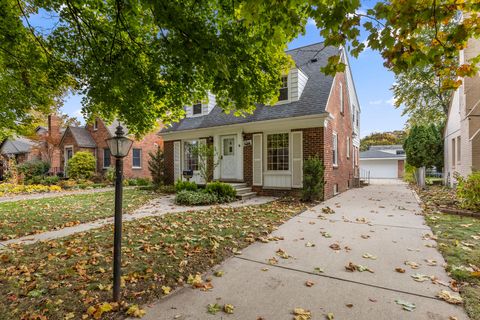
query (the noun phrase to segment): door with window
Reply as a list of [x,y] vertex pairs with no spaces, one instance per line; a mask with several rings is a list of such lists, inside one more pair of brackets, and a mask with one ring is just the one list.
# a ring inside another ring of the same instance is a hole
[[236,148],[236,135],[230,135],[228,136],[221,136],[221,163],[220,167],[221,175],[221,179],[233,179],[237,178],[237,164],[236,153],[237,155]]
[[68,164],[68,160],[72,158],[73,156],[73,147],[65,147],[64,165],[64,173],[66,177],[68,174],[68,170],[67,166]]

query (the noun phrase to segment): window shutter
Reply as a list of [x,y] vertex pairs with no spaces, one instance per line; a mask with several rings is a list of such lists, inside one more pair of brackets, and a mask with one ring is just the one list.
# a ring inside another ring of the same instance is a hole
[[[208,166],[208,161],[209,160],[205,159],[204,158],[203,163],[199,163],[199,166],[204,166],[204,169],[207,164]],[[206,139],[199,139],[199,145],[206,145],[207,142]],[[199,175],[199,179],[200,183],[206,183],[203,178]],[[200,159],[199,160],[200,162]]]
[[252,165],[253,175],[253,185],[258,186],[264,185],[263,184],[262,159],[262,139],[263,135],[261,134],[254,134],[253,137],[253,161]]
[[302,131],[296,131],[292,133],[292,140],[291,138],[292,144],[292,188],[299,188],[303,187],[303,146]]
[[180,154],[181,148],[181,142],[179,141],[175,141],[174,144],[174,180],[175,182],[179,179],[181,178],[181,152]]

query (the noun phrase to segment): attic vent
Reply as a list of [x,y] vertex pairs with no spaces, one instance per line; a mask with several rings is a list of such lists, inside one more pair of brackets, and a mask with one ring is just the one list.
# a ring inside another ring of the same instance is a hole
[[314,58],[309,61],[313,63],[314,63],[318,61],[318,59],[316,58]]

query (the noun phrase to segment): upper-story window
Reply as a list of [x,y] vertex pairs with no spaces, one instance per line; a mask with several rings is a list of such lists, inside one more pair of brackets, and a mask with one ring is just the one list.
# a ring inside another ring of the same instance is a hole
[[282,83],[279,94],[279,101],[286,101],[289,99],[288,92],[288,76],[282,76],[281,80],[282,82]]
[[96,130],[94,131],[98,130],[98,119],[95,119],[94,123],[93,124],[93,130]]
[[357,109],[356,114],[356,126],[359,127],[359,112]]
[[202,114],[202,105],[201,101],[197,101],[194,105],[193,103],[192,112],[193,113],[191,114],[196,115]]
[[333,166],[338,166],[338,138],[337,133],[334,132],[332,136],[332,162]]

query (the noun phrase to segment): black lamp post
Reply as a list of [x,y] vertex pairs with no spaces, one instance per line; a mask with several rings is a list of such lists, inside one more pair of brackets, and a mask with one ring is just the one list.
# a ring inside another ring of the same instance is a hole
[[115,203],[114,226],[114,237],[113,280],[113,300],[119,303],[120,299],[121,269],[121,248],[122,226],[122,208],[123,186],[122,182],[123,180],[123,158],[128,154],[134,141],[126,137],[121,124],[116,129],[115,136],[110,138],[106,139],[108,145],[112,156],[116,158],[115,165],[116,170],[115,173],[116,177],[115,182]]

